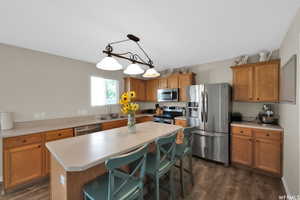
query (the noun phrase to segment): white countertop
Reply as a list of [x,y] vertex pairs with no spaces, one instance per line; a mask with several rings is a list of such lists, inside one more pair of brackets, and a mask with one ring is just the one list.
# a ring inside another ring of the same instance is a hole
[[[7,130],[0,130],[0,136],[4,138],[31,134],[44,132],[54,130],[64,129],[67,128],[72,128],[87,125],[96,124],[100,124],[106,122],[118,120],[127,119],[128,118],[120,118],[104,120],[97,119],[96,116],[85,116],[81,117],[63,118],[58,119],[40,120],[25,122],[19,122],[15,123],[15,127],[13,129]],[[150,116],[154,116],[153,115],[147,114],[137,114],[136,117]]]
[[281,131],[283,131],[283,128],[278,125],[263,124],[255,122],[247,122],[244,121],[240,122],[232,122],[231,125],[234,126],[250,128],[254,128],[270,130]]
[[91,134],[45,143],[48,149],[57,160],[64,168],[67,171],[82,171],[97,165],[106,161],[108,158],[125,153],[136,148],[141,145],[154,141],[156,138],[164,136],[182,129],[182,126],[171,125],[162,123],[150,122],[136,124],[136,133],[129,133],[127,127],[123,127],[99,132]]

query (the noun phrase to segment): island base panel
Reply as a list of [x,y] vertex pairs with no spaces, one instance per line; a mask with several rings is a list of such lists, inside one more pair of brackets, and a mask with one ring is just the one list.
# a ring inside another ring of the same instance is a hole
[[[104,175],[102,174],[106,173],[106,169],[104,163],[95,166],[84,171],[76,172],[66,172],[64,169],[56,159],[52,156],[51,157],[51,183],[50,187],[51,193],[51,200],[83,200],[82,188],[85,184],[99,176]],[[62,184],[61,176],[63,176],[64,182],[64,184]]]

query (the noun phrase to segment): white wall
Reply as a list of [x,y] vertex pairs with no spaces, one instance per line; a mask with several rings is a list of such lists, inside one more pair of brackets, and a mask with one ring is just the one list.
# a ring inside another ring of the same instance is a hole
[[[16,121],[26,121],[38,119],[45,119],[103,113],[109,110],[104,107],[91,107],[90,102],[90,76],[94,75],[97,76],[120,80],[120,90],[123,91],[123,87],[122,72],[111,72],[98,70],[93,63],[88,63],[62,57],[25,49],[0,44],[0,111],[4,110],[13,112]],[[2,140],[0,140],[0,180],[2,176]],[[119,112],[118,106],[112,106],[113,112]],[[44,116],[37,117],[36,115],[44,112]]]
[[[4,110],[13,112],[16,121],[27,121],[39,119],[44,119],[75,116],[102,113],[106,111],[105,107],[92,107],[90,103],[90,76],[97,76],[120,80],[120,89],[123,90],[123,77],[122,72],[113,72],[98,70],[93,63],[89,63],[57,56],[35,51],[0,44],[0,89],[1,93],[0,106],[0,111]],[[117,107],[113,106],[115,111]]]
[[299,111],[300,107],[299,105],[300,101],[299,97],[300,87],[300,68],[299,61],[300,52],[299,48],[300,26],[300,9],[299,9],[296,16],[293,21],[281,45],[280,49],[281,65],[283,65],[290,59],[292,55],[297,54],[298,59],[297,74],[297,101],[296,105],[290,104],[283,104],[283,103],[279,105],[280,123],[284,130],[284,156],[283,161],[284,169],[283,173],[284,177],[283,178],[286,188],[290,194],[294,194],[295,195],[300,193],[300,175],[299,171],[300,163],[299,143],[300,145],[299,128]]

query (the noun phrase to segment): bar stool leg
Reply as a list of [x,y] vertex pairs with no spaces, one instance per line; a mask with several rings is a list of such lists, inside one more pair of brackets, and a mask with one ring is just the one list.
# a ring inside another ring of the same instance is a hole
[[192,158],[192,154],[189,154],[189,163],[190,177],[192,185],[193,186],[194,186],[194,182],[193,171]]
[[185,196],[184,187],[184,172],[183,159],[180,159],[180,177],[181,191],[181,195],[184,199]]

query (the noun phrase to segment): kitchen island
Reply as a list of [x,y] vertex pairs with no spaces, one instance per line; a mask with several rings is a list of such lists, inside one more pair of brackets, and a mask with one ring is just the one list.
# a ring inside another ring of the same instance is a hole
[[72,138],[46,143],[46,146],[51,154],[51,175],[50,179],[51,197],[52,200],[82,200],[82,186],[86,183],[107,172],[106,170],[104,162],[110,158],[133,150],[143,144],[152,142],[157,138],[179,131],[183,128],[179,126],[152,122],[146,122],[136,125],[136,133],[129,133],[127,127],[123,127]]

